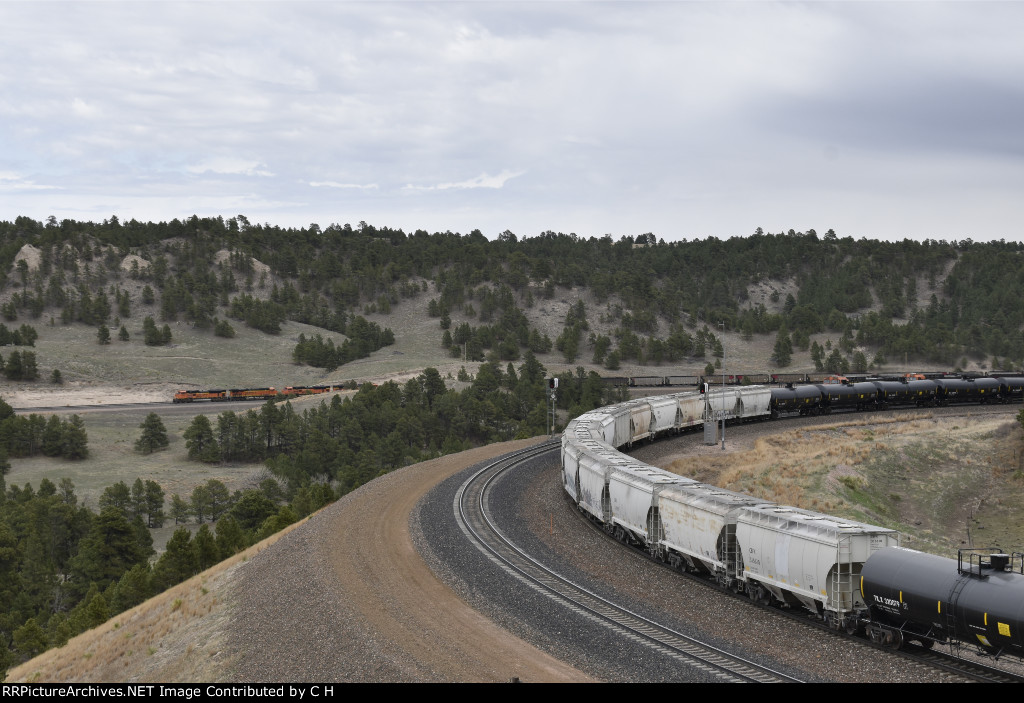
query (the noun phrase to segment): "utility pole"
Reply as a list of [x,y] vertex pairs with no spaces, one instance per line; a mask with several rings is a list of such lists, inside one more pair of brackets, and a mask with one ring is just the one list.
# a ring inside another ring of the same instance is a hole
[[724,337],[724,320],[720,324],[722,332],[722,348],[723,352],[722,363],[722,387],[723,391],[722,396],[722,407],[721,448],[724,452],[725,448],[725,398],[726,382],[725,384],[726,372]]
[[556,405],[556,397],[558,385],[558,377],[552,377],[547,380],[549,395],[549,412],[550,422],[549,426],[550,430],[549,436],[553,438],[555,421]]

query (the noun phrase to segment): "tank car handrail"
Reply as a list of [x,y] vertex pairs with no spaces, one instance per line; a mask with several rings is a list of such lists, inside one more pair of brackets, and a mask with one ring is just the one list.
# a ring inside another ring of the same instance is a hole
[[[982,570],[1015,572],[1024,574],[1024,554],[1016,552],[1007,554],[997,547],[981,547],[977,548],[958,548],[958,571],[962,574],[986,580],[989,576]],[[964,562],[965,552],[968,560],[967,570],[964,567]]]

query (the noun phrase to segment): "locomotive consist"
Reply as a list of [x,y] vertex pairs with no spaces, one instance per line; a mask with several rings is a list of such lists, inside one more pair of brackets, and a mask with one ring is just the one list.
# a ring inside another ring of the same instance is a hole
[[[897,531],[782,505],[714,487],[645,464],[617,451],[638,441],[702,426],[706,419],[724,417],[733,422],[763,420],[802,408],[786,406],[790,397],[778,391],[798,391],[807,408],[836,408],[824,385],[786,389],[749,386],[680,393],[634,400],[590,411],[569,422],[561,438],[561,464],[564,489],[580,510],[619,540],[638,547],[678,569],[702,573],[722,586],[760,603],[806,608],[837,630],[866,633],[872,640],[898,648],[910,640],[930,648],[935,642],[968,642],[995,656],[1007,653],[1024,656],[1024,557],[973,552],[957,561],[900,548]],[[883,388],[874,385],[874,401],[856,395],[863,409],[870,403],[910,404],[922,396],[911,395],[890,401]],[[949,397],[972,403],[998,396],[987,392]],[[852,393],[841,406],[857,410]]]
[[189,390],[181,390],[175,393],[173,403],[186,403],[198,401],[224,402],[229,401],[274,399],[280,396],[291,397],[320,394],[343,390],[343,385],[318,385],[316,386],[289,386],[279,391],[273,387],[249,389],[222,389],[197,391]]

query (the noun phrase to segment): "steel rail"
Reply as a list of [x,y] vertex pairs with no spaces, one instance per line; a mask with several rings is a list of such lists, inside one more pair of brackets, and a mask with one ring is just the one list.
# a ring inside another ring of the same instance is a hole
[[[928,667],[960,675],[977,682],[994,683],[1024,683],[1024,674],[1000,668],[996,665],[973,659],[964,658],[959,652],[963,650],[973,651],[970,645],[956,643],[953,639],[942,648],[927,649],[911,644],[908,648],[894,649],[890,646],[874,643],[862,636],[846,634],[828,627],[820,621],[807,620],[806,612],[750,602],[749,604],[764,611],[787,619],[801,626],[832,636],[856,641],[862,644]],[[747,597],[723,588],[714,581],[693,573],[676,569],[654,558],[645,550],[622,542],[609,534],[585,512],[580,509],[566,492],[566,504],[578,519],[605,539],[650,562],[657,567],[666,569],[684,578],[741,601],[750,601]],[[974,405],[961,404],[927,409],[944,418],[988,416],[1007,413],[1007,404],[994,405],[990,404]],[[780,417],[772,422],[786,422],[812,432],[818,426],[827,427],[847,416],[856,418],[865,417],[864,413],[848,411],[829,415]],[[880,411],[895,415],[908,408]],[[903,420],[893,417],[889,422]],[[678,438],[665,437],[658,441]],[[910,415],[908,421],[918,419]]]
[[503,457],[477,471],[461,485],[454,499],[453,508],[458,524],[468,539],[494,563],[537,592],[547,596],[585,617],[608,628],[620,636],[652,648],[682,663],[721,681],[736,682],[800,682],[797,678],[768,668],[668,628],[598,595],[543,565],[509,540],[494,523],[487,507],[487,492],[497,478],[520,463],[555,450],[560,445],[555,441],[550,441]]

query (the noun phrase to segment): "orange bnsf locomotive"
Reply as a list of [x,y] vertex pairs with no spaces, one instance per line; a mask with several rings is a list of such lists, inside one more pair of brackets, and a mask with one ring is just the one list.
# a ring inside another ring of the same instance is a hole
[[173,403],[188,403],[196,401],[204,401],[221,402],[233,400],[263,400],[275,398],[278,392],[272,387],[253,389],[223,389],[201,390],[194,391],[190,390],[180,390],[173,396]]
[[285,398],[309,395],[314,395],[343,390],[344,385],[327,384],[312,386],[288,386],[278,392],[274,387],[243,389],[185,390],[177,391],[173,398],[173,403],[188,403],[198,401],[207,401],[218,402],[252,400],[256,401],[274,399],[280,396]]

